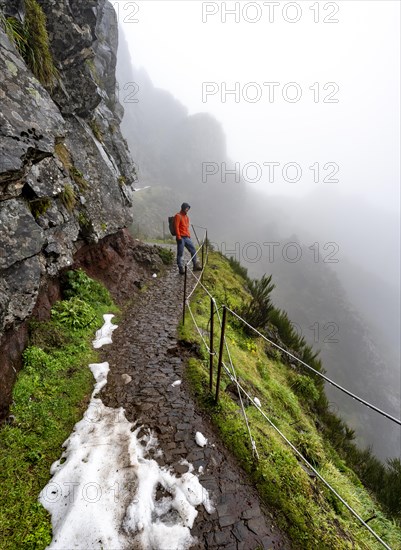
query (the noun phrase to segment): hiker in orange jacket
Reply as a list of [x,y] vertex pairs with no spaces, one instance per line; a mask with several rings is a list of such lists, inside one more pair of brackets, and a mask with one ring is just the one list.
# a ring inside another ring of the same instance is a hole
[[183,263],[184,247],[188,249],[191,255],[193,266],[193,271],[199,271],[203,268],[197,264],[196,255],[196,251],[190,237],[189,225],[190,223],[189,218],[187,214],[190,208],[189,204],[184,202],[181,206],[181,211],[175,215],[174,224],[175,222],[175,228],[177,247],[177,263],[180,275],[185,273]]

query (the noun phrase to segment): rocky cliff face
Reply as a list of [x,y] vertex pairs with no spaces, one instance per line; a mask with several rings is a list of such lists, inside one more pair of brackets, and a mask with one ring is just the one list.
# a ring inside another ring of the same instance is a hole
[[[0,122],[0,351],[0,417],[7,408],[14,379],[19,366],[20,354],[26,342],[26,321],[32,313],[39,295],[49,293],[60,271],[73,263],[74,254],[86,243],[96,243],[105,236],[115,233],[130,222],[129,208],[136,171],[119,128],[123,110],[115,98],[115,71],[118,35],[115,12],[107,0],[37,0],[46,16],[46,24],[52,56],[59,77],[53,87],[45,89],[33,75],[18,52],[12,40],[0,25],[0,99],[1,103]],[[17,21],[24,21],[26,5],[24,1],[0,0],[0,15],[15,17]]]

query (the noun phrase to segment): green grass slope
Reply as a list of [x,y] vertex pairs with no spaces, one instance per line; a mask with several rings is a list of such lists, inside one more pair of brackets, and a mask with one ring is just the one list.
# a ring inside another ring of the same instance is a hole
[[12,423],[3,427],[0,432],[0,549],[5,550],[42,550],[52,541],[50,516],[38,501],[39,493],[49,481],[51,464],[60,457],[62,445],[70,434],[75,423],[81,419],[93,386],[93,376],[88,367],[89,363],[98,361],[91,344],[96,329],[103,324],[102,314],[117,311],[107,291],[98,283],[90,279],[81,271],[69,272],[65,300],[56,303],[52,310],[52,317],[48,322],[31,322],[29,345],[24,353],[24,366],[19,375],[13,391],[13,404],[10,412],[14,418]]
[[[208,342],[210,307],[210,299],[199,285],[189,301],[192,312],[200,331],[195,328],[191,315],[187,314],[185,326],[180,325],[180,337],[187,342],[196,343],[197,357],[190,359],[187,372],[188,378],[195,394],[216,425],[223,439],[250,475],[265,502],[276,509],[280,526],[291,538],[295,547],[303,549],[378,549],[383,547],[360,523],[310,469],[304,466],[291,448],[248,399],[243,400],[252,438],[255,442],[259,458],[253,454],[249,434],[238,397],[229,376],[223,371],[218,405],[214,405],[214,397],[209,390],[209,355],[202,341],[202,337]],[[226,331],[226,337],[237,378],[252,399],[257,397],[265,414],[319,473],[365,521],[373,516],[368,525],[393,549],[401,549],[401,530],[399,524],[387,516],[372,494],[364,487],[354,471],[350,469],[329,440],[325,437],[322,420],[316,416],[312,406],[321,399],[322,386],[311,377],[283,362],[279,351],[273,351],[262,337],[252,338],[240,322],[228,313]],[[246,279],[232,270],[229,261],[218,253],[210,253],[203,284],[216,299],[218,305],[225,304],[237,311],[249,301]],[[216,318],[214,348],[218,352],[220,329]],[[213,392],[215,391],[217,362],[215,358]],[[224,362],[229,367],[229,359],[225,351]]]

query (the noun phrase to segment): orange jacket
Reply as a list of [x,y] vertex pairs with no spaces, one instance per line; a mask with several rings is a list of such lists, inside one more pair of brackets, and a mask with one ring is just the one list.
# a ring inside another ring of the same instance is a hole
[[176,237],[177,239],[181,239],[183,237],[190,237],[190,233],[189,228],[190,221],[189,218],[186,213],[180,212],[175,215],[175,225]]

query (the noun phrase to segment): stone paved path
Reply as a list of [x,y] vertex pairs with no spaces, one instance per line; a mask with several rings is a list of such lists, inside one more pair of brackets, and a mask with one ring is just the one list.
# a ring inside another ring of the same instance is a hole
[[[171,266],[165,275],[152,281],[150,288],[137,296],[135,302],[121,325],[113,334],[113,344],[103,349],[103,358],[110,363],[109,381],[101,397],[107,406],[125,408],[128,421],[137,421],[156,432],[163,455],[157,462],[173,467],[177,473],[184,473],[188,469],[179,462],[184,459],[193,464],[196,473],[201,465],[204,469],[203,474],[199,474],[200,483],[207,489],[216,506],[216,512],[209,516],[202,506],[197,507],[198,515],[191,533],[198,538],[198,543],[193,549],[211,549],[244,550],[290,548],[289,540],[276,528],[270,513],[262,509],[261,502],[245,474],[219,440],[209,420],[200,414],[184,380],[181,386],[171,387],[172,381],[183,379],[184,361],[177,348],[176,329],[182,310],[183,278],[178,275],[175,266]],[[195,441],[195,431],[200,431],[216,446],[199,447]],[[132,376],[132,381],[125,385],[123,374]]]

